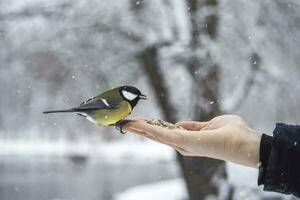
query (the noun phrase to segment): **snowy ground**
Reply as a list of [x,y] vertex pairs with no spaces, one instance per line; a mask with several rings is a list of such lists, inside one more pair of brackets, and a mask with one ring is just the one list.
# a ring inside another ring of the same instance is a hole
[[[178,178],[166,181],[162,181],[157,183],[147,184],[131,188],[117,195],[115,199],[118,200],[134,200],[141,199],[141,197],[146,200],[150,199],[163,200],[178,200],[187,199],[187,193],[183,179]],[[229,175],[228,182],[233,185],[236,189],[235,199],[254,200],[261,199],[264,197],[275,197],[271,194],[262,195],[264,194],[257,192],[257,187],[256,183],[257,179],[257,170],[230,163],[227,163],[227,168]]]
[[141,199],[146,200],[180,200],[187,199],[187,192],[186,190],[184,181],[181,179],[171,179],[173,180],[162,181],[158,183],[141,185],[127,190],[117,195],[116,196],[115,200],[140,200],[142,196],[143,198]]
[[[147,162],[154,163],[162,161],[173,161],[176,159],[174,150],[164,145],[149,141],[133,142],[124,141],[105,143],[99,143],[93,144],[86,141],[85,142],[73,143],[64,141],[58,142],[32,141],[18,141],[0,140],[0,148],[1,146],[0,156],[12,157],[15,156],[41,156],[49,158],[57,156],[62,156],[77,155],[100,159],[105,162],[119,164],[117,163],[135,162],[142,163]],[[177,200],[185,199],[187,194],[184,182],[182,179],[178,178],[177,179],[165,180],[155,183],[141,185],[130,188],[114,196],[116,200],[130,200],[141,199],[142,196],[144,200],[152,199]],[[257,171],[258,170],[229,163],[227,164],[228,178],[228,182],[234,186],[235,190],[235,199],[247,199],[252,200],[265,198],[270,199],[278,198],[278,195],[274,193],[263,193],[262,188],[258,189],[257,184]],[[287,200],[292,198],[288,196],[280,196]]]
[[[243,199],[244,200],[253,200],[264,199],[268,200],[279,199],[292,199],[292,196],[280,195],[276,193],[264,192],[262,191],[262,187],[258,188],[257,185],[257,170],[250,168],[237,165],[231,163],[227,163],[227,168],[229,176],[228,179],[228,183],[224,184],[232,184],[235,189],[234,199],[237,200]],[[180,200],[187,199],[187,193],[183,179],[177,178],[179,179],[174,179],[155,183],[142,185],[135,187],[129,189],[121,193],[117,194],[115,200],[140,200],[142,196],[144,200]]]

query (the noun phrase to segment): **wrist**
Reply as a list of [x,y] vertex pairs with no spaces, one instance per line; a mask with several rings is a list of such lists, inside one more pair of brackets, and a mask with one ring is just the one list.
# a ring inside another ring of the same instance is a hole
[[245,153],[246,154],[248,159],[247,160],[246,165],[250,167],[258,168],[259,163],[259,159],[260,143],[262,135],[257,133],[258,132],[254,131],[250,134],[248,139],[249,141],[246,148]]
[[257,168],[258,168],[259,158],[259,149],[260,145],[261,135],[259,134],[254,130],[247,127],[246,130],[238,130],[243,133],[239,135],[239,139],[235,142],[235,147],[231,155],[231,160],[228,160],[235,163],[250,167]]

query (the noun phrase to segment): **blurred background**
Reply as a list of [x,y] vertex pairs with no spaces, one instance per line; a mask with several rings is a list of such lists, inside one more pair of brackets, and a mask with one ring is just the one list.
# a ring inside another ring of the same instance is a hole
[[272,134],[275,122],[300,123],[299,103],[300,99],[300,47],[300,2],[296,0],[237,1],[227,0],[112,0],[108,1],[86,0],[0,0],[0,200],[117,200],[156,199],[173,200],[230,199],[293,199],[293,197],[263,192],[261,187],[257,187],[257,170],[205,158],[182,157],[170,148],[130,134],[122,135],[113,128],[99,127],[78,116],[72,115],[42,115],[43,110],[71,107],[110,88],[122,85],[134,85],[149,96],[149,100],[139,104],[131,115],[137,117],[159,118],[172,122],[183,120],[207,120],[217,115],[229,113],[240,114],[256,131]]

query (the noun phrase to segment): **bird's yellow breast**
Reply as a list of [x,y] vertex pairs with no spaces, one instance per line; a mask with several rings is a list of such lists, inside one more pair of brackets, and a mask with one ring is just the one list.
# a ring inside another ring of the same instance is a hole
[[128,115],[129,115],[132,110],[131,106],[130,105],[127,101],[123,101],[122,103],[121,101],[119,108],[115,109],[100,109],[95,112],[92,115],[88,116],[92,119],[90,120],[96,123],[96,124],[104,126],[113,125],[117,122],[123,119]]

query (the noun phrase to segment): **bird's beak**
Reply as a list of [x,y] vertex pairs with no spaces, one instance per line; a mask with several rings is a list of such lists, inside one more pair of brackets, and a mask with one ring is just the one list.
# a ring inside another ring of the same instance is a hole
[[141,99],[146,100],[147,98],[147,96],[143,94],[141,94],[140,96],[139,94],[139,99]]

